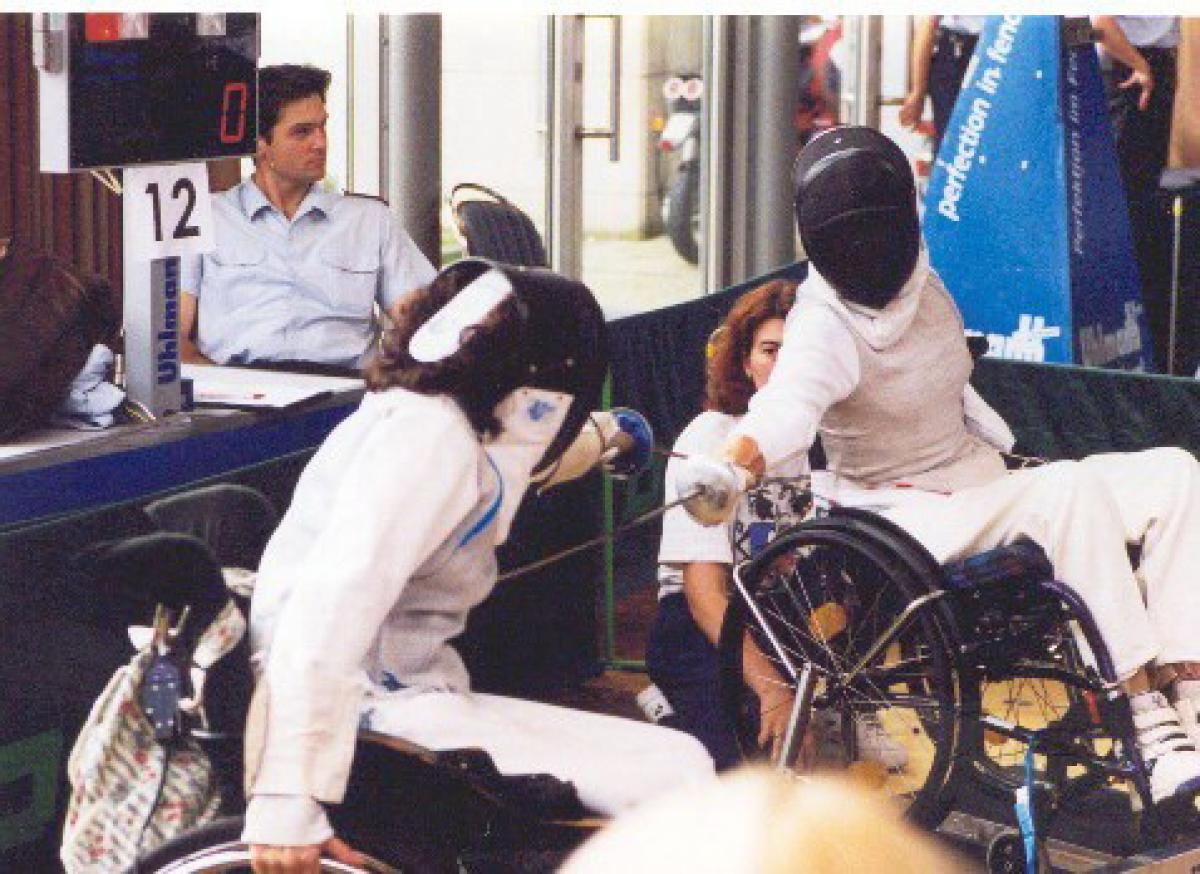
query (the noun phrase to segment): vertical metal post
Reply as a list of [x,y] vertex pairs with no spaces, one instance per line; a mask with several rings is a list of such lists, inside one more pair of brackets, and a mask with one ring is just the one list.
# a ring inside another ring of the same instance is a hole
[[582,149],[579,135],[582,128],[583,71],[584,49],[583,37],[584,17],[576,15],[553,16],[551,31],[549,110],[549,157],[548,228],[549,256],[552,269],[567,276],[579,278],[582,272]]
[[704,256],[707,289],[720,289],[795,259],[792,207],[791,168],[797,145],[794,118],[799,57],[799,19],[794,16],[720,16],[706,23],[706,104],[704,122],[709,133],[702,145],[703,166],[702,187],[706,209],[702,213],[702,238],[708,243]]
[[722,168],[725,162],[726,144],[730,142],[728,118],[725,109],[729,78],[730,52],[728,47],[731,27],[728,16],[705,16],[703,30],[703,77],[705,84],[701,143],[700,220],[701,255],[705,293],[728,286],[731,273],[728,262],[729,217],[725,202]]
[[386,49],[387,89],[387,195],[391,207],[398,212],[402,223],[416,244],[435,266],[441,262],[440,210],[441,182],[441,16],[435,14],[391,15],[388,20]]
[[748,275],[746,268],[750,229],[748,222],[751,172],[749,139],[753,134],[749,113],[752,58],[754,54],[754,34],[750,16],[717,16],[706,30],[706,103],[704,121],[708,133],[702,146],[702,194],[711,217],[707,224],[702,214],[706,284],[709,290],[724,288]]
[[752,230],[748,239],[747,275],[758,275],[796,259],[791,171],[798,147],[798,137],[794,119],[799,65],[799,17],[773,15],[753,18],[758,31],[751,73],[758,87],[747,92],[751,102],[751,170],[748,181],[752,188],[746,216]]
[[881,121],[881,83],[882,37],[883,22],[881,16],[862,16],[859,22],[859,34],[858,71],[855,119],[856,123],[878,129]]

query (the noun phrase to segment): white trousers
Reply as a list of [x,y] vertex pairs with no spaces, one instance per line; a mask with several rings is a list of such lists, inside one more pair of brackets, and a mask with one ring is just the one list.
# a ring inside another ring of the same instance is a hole
[[[1118,677],[1126,679],[1152,660],[1162,664],[1200,660],[1200,466],[1190,453],[1173,447],[1133,453],[1098,454],[1079,461],[1058,462],[1013,472],[992,483],[946,495],[908,490],[887,490],[887,507],[875,507],[914,536],[941,562],[960,559],[1027,536],[1044,547],[1058,578],[1076,590],[1090,609],[1110,652]],[[840,491],[835,498],[846,504],[880,503],[881,492]],[[1125,544],[1142,544],[1140,567],[1132,569]]]
[[688,734],[652,724],[490,694],[408,689],[367,699],[369,728],[436,750],[477,747],[487,751],[502,774],[549,774],[573,783],[584,805],[597,813],[612,815],[669,790],[714,777],[714,764],[703,746]]

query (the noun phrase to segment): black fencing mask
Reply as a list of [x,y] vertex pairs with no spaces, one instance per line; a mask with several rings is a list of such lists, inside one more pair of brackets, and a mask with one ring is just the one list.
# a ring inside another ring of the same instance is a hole
[[491,329],[504,341],[477,346],[473,390],[497,403],[519,387],[545,389],[570,395],[572,400],[563,424],[534,471],[540,471],[556,461],[580,430],[589,412],[599,407],[608,365],[607,333],[603,312],[588,288],[580,282],[542,268],[523,268],[474,258],[461,260],[442,270],[434,283],[456,289],[448,302],[413,335],[408,351],[417,362],[434,362],[458,357],[460,348],[493,311],[504,314]]
[[796,221],[809,261],[845,301],[879,310],[895,299],[916,265],[920,246],[920,227],[916,206],[914,178],[906,156],[892,140],[870,127],[842,126],[829,129],[812,139],[799,154],[794,169]]

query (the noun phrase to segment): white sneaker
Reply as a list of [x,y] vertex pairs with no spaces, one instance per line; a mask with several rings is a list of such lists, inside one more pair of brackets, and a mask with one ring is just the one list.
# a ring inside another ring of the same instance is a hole
[[861,713],[856,716],[855,723],[857,745],[861,757],[867,760],[876,762],[891,770],[901,770],[908,764],[908,750],[891,736],[881,722],[878,713],[872,710]]
[[658,723],[675,713],[666,696],[654,683],[644,689],[635,696],[636,701],[648,720],[654,723]]
[[1196,749],[1200,751],[1200,699],[1193,697],[1177,699],[1173,705],[1178,714],[1180,722]]
[[[891,736],[880,720],[878,713],[872,710],[858,713],[855,717],[856,744],[859,756],[863,760],[877,763],[890,771],[897,771],[904,768],[908,761],[908,750]],[[842,719],[840,713],[832,710],[814,711],[813,718],[817,728],[819,741],[822,749],[826,749],[826,744],[840,743]]]
[[1149,692],[1134,697],[1132,702],[1136,740],[1148,772],[1152,798],[1156,804],[1174,795],[1190,795],[1200,791],[1200,753],[1185,729],[1177,709],[1159,692]]

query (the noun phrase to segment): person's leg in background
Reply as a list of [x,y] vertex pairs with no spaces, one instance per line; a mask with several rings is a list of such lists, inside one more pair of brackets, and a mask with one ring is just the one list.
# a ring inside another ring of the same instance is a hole
[[702,742],[713,758],[718,770],[725,770],[741,763],[742,757],[733,724],[726,715],[720,699],[718,654],[692,617],[685,597],[681,592],[660,598],[653,628],[647,644],[647,668],[650,679],[665,695],[674,712],[661,720],[660,724],[689,733]]
[[1155,84],[1146,110],[1138,109],[1140,89],[1119,87],[1131,74],[1131,69],[1115,59],[1108,59],[1102,69],[1119,170],[1128,202],[1131,232],[1141,280],[1145,313],[1153,344],[1156,369],[1163,373],[1168,371],[1170,320],[1170,217],[1158,199],[1159,183],[1168,155],[1175,86],[1175,53],[1170,50],[1141,49],[1151,68]]
[[935,133],[934,152],[935,158],[949,122],[968,65],[976,43],[976,37],[952,34],[944,29],[939,29],[930,64],[928,91],[931,104]]

